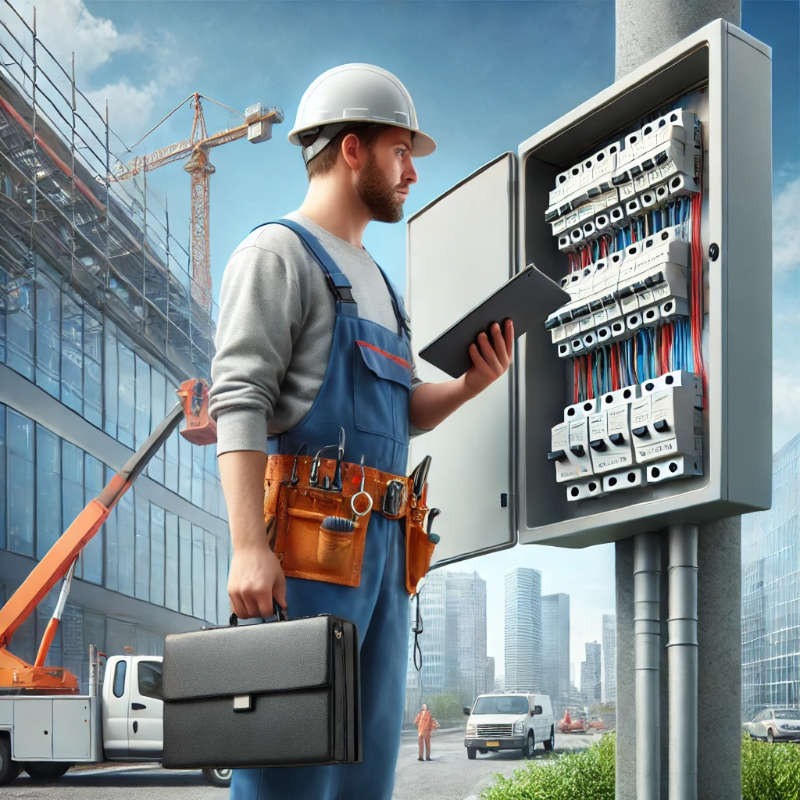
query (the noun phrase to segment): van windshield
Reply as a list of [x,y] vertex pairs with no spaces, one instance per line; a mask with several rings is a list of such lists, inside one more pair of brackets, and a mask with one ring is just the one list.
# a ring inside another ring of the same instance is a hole
[[516,696],[489,696],[477,698],[472,714],[528,714],[528,705],[527,698]]

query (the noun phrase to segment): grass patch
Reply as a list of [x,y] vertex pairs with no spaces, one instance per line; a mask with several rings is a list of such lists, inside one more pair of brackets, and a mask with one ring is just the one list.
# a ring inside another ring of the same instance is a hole
[[[615,734],[607,734],[587,750],[563,755],[556,760],[546,763],[531,761],[524,767],[516,770],[510,778],[498,775],[496,782],[481,793],[482,800],[614,800],[615,770]],[[742,800],[800,800],[800,745],[793,743],[770,743],[751,740],[746,734],[742,740]]]
[[497,782],[483,791],[481,797],[485,800],[614,800],[615,770],[615,734],[606,734],[600,741],[583,751],[565,754],[547,764],[531,761],[524,767],[515,771],[510,779],[498,775]]

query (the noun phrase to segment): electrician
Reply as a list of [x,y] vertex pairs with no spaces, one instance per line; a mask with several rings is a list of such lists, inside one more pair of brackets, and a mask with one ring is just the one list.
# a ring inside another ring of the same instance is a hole
[[[228,511],[233,548],[227,587],[232,609],[240,618],[271,617],[274,598],[293,618],[328,612],[356,622],[359,631],[362,691],[363,763],[346,765],[234,770],[231,792],[233,800],[370,798],[376,800],[391,798],[403,714],[407,652],[407,595],[404,585],[404,540],[402,523],[372,512],[367,532],[359,587],[285,576],[270,543],[263,510],[266,454],[294,454],[304,442],[311,453],[338,440],[340,425],[346,430],[346,462],[358,462],[363,454],[367,466],[399,476],[405,475],[410,425],[419,431],[429,430],[507,371],[514,337],[512,323],[496,324],[469,347],[473,366],[457,380],[423,384],[415,376],[406,316],[401,299],[362,245],[362,235],[369,221],[399,222],[411,185],[418,180],[412,157],[432,154],[436,143],[420,130],[412,99],[403,84],[389,72],[369,64],[345,64],[322,73],[303,94],[289,141],[301,147],[310,183],[301,207],[280,221],[255,228],[238,246],[226,267],[222,281],[210,410],[217,422],[219,468]],[[313,726],[316,720],[292,720],[292,725]]]

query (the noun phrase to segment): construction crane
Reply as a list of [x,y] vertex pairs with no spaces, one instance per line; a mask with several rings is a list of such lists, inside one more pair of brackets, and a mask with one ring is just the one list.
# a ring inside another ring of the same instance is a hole
[[259,143],[271,138],[272,125],[283,122],[283,113],[275,107],[265,111],[261,102],[248,107],[245,112],[245,122],[239,125],[208,135],[201,102],[201,97],[236,113],[241,113],[199,93],[195,93],[186,98],[142,137],[133,147],[135,147],[189,101],[193,101],[194,117],[190,138],[159,149],[145,156],[137,157],[109,176],[110,180],[120,181],[128,179],[142,172],[148,172],[185,157],[190,157],[183,167],[191,176],[191,252],[193,284],[192,296],[206,311],[211,307],[211,288],[209,226],[209,177],[216,171],[207,154],[210,149],[246,136],[251,143]]

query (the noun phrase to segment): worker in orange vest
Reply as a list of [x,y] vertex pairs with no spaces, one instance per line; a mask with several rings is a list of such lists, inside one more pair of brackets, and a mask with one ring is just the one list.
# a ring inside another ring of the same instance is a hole
[[[419,748],[418,761],[426,760],[430,761],[431,738],[431,734],[433,730],[439,727],[439,724],[432,715],[428,709],[427,704],[423,703],[421,711],[417,713],[414,722],[418,730],[418,742]],[[425,759],[423,759],[423,745],[425,752]]]

